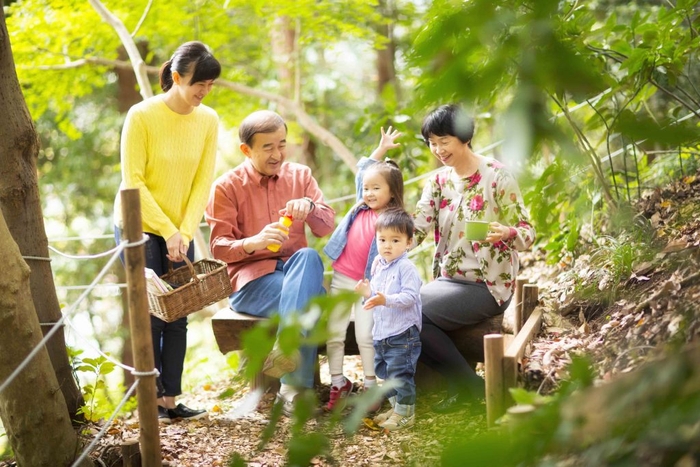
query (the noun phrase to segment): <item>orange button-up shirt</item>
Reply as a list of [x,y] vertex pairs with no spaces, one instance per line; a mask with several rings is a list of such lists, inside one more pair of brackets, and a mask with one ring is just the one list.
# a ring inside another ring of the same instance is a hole
[[[278,175],[272,177],[264,176],[255,170],[249,158],[242,163],[218,178],[213,185],[205,215],[206,220],[211,229],[210,247],[213,257],[227,263],[230,280],[234,292],[238,291],[247,283],[274,271],[278,259],[286,260],[299,249],[308,246],[305,229],[307,222],[314,236],[321,237],[330,234],[334,228],[335,211],[324,202],[322,193],[308,166],[290,162],[284,162]],[[280,212],[289,200],[307,197],[315,202],[315,207],[309,214],[305,222],[294,221],[290,228],[289,239],[283,243],[279,251],[274,253],[267,249],[258,250],[251,254],[246,253],[243,247],[243,240],[258,234],[266,225],[279,220]]]

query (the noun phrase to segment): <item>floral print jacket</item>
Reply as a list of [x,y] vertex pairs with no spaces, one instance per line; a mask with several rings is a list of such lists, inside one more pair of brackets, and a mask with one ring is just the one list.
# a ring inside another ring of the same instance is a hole
[[[467,178],[459,178],[451,167],[440,171],[424,188],[414,214],[416,243],[422,242],[430,232],[434,233],[436,248],[433,264],[433,276],[467,281],[484,282],[500,306],[514,294],[515,281],[519,268],[518,251],[526,250],[534,243],[535,232],[529,221],[529,214],[524,204],[516,180],[498,160],[481,156],[481,161],[476,172]],[[515,228],[517,235],[493,244],[487,242],[471,241],[464,238],[465,224],[467,220],[497,221],[504,225]],[[446,226],[451,217],[453,222]],[[441,242],[443,236],[447,237]]]

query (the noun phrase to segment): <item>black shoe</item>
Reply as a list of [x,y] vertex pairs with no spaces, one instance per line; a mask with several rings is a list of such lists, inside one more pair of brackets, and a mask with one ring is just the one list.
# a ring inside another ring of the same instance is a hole
[[203,418],[208,416],[208,411],[201,409],[191,409],[180,403],[173,409],[168,409],[168,413],[171,420],[176,420],[183,419],[194,420]]
[[459,394],[455,394],[447,397],[431,407],[433,412],[442,413],[449,413],[465,409],[470,401],[470,397]]
[[159,423],[168,424],[172,423],[172,420],[168,409],[159,405],[158,408],[158,421]]

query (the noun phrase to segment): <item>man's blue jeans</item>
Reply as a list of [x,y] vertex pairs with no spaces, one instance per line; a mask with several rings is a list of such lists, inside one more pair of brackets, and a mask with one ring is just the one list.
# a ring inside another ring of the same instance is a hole
[[[280,315],[280,329],[294,314],[306,311],[307,304],[312,297],[326,293],[323,284],[323,264],[319,254],[312,248],[303,248],[295,253],[285,262],[278,260],[275,271],[246,284],[242,289],[232,294],[229,299],[230,305],[234,310],[261,317],[269,317],[276,313]],[[301,354],[301,364],[296,371],[280,378],[282,383],[309,388],[313,388],[317,346],[302,346],[300,350]]]
[[386,397],[395,397],[396,403],[394,410],[401,415],[408,416],[413,415],[416,398],[416,389],[414,377],[418,360],[421,350],[420,333],[415,325],[402,333],[382,340],[374,340],[375,356],[375,368],[376,376],[384,380],[392,379],[400,381],[400,386],[386,393]]

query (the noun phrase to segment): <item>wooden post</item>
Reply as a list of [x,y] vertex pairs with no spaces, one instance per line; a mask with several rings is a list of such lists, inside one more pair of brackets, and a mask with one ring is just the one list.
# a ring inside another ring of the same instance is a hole
[[506,353],[503,358],[503,373],[504,395],[504,407],[509,407],[514,404],[509,389],[517,387],[518,381],[518,359],[515,357]]
[[513,334],[516,335],[520,330],[525,320],[523,318],[523,289],[524,285],[528,283],[528,279],[522,278],[516,278],[516,286],[514,299],[515,301],[515,314]]
[[123,441],[121,445],[121,451],[123,467],[142,467],[141,458],[139,447],[138,439],[130,438]]
[[[139,372],[151,372],[154,368],[154,361],[151,330],[144,271],[145,264],[144,245],[125,248],[125,263],[131,336],[135,370]],[[142,464],[146,467],[158,467],[162,465],[157,411],[155,375],[139,376],[140,381],[137,387],[137,393]],[[124,238],[130,243],[140,242],[143,237],[139,189],[125,189],[121,191],[122,217],[124,224]]]
[[504,352],[503,337],[501,334],[488,334],[484,336],[485,368],[486,396],[487,422],[489,428],[493,427],[495,422],[504,412],[504,395],[503,372],[503,356]]
[[525,284],[523,287],[522,309],[523,311],[522,315],[523,322],[527,321],[531,314],[535,308],[538,302],[538,286],[534,284]]

